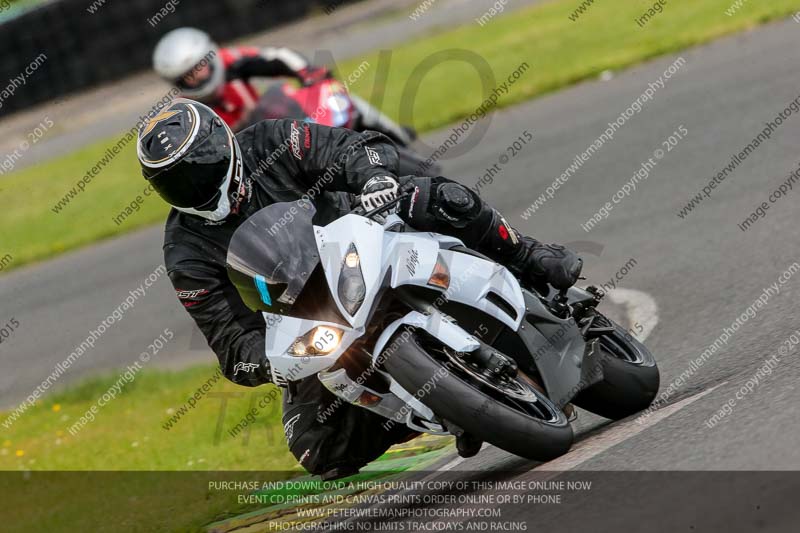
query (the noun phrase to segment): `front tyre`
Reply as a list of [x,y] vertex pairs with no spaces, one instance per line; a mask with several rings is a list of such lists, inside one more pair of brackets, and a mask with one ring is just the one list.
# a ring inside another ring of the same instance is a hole
[[519,376],[512,385],[519,395],[534,395],[535,401],[525,402],[513,397],[505,396],[459,366],[449,364],[447,373],[442,371],[447,361],[442,351],[430,348],[429,338],[421,339],[424,334],[410,330],[412,334],[395,336],[395,350],[385,356],[385,367],[394,379],[405,389],[413,394],[439,417],[455,424],[472,436],[512,453],[531,460],[548,461],[564,454],[570,449],[573,439],[572,429],[564,413],[547,398]]
[[613,325],[616,330],[599,338],[599,347],[604,379],[582,391],[573,399],[572,403],[595,414],[614,420],[618,420],[647,409],[655,398],[660,384],[660,375],[655,359],[647,348],[616,323],[600,315],[603,325]]

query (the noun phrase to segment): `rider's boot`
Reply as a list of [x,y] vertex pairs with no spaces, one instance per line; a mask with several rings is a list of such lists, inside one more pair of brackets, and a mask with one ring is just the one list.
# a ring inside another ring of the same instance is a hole
[[541,289],[543,285],[549,284],[558,290],[564,290],[575,284],[579,277],[582,267],[582,260],[575,253],[561,245],[542,243],[530,237],[522,235],[512,227],[495,211],[495,217],[484,240],[476,246],[479,252],[484,249],[486,253],[505,266],[526,285],[533,286]]
[[459,457],[468,458],[475,456],[480,450],[483,444],[483,441],[466,433],[463,433],[456,437],[456,445]]

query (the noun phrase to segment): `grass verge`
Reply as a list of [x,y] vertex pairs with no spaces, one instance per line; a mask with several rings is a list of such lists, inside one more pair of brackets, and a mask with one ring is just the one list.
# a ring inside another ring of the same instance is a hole
[[[206,365],[179,371],[143,370],[112,399],[102,406],[97,401],[120,379],[117,374],[95,378],[63,391],[47,395],[6,427],[10,410],[0,414],[0,470],[94,470],[248,470],[301,471],[285,445],[280,417],[280,400],[264,401],[264,408],[258,408],[253,423],[233,436],[229,433],[263,397],[267,399],[275,387],[246,388],[236,385],[220,377],[215,381],[216,368]],[[73,434],[69,429],[96,404],[94,418]],[[190,408],[186,402],[208,381],[212,387]]]
[[324,513],[336,513],[341,507],[336,495],[357,496],[373,485],[394,479],[405,471],[425,469],[447,452],[441,447],[446,438],[412,457],[401,453],[389,454],[365,468],[361,473],[332,482],[323,482],[311,476],[292,477],[288,484],[285,480],[292,472],[247,471],[195,472],[52,472],[6,473],[0,494],[5,504],[0,511],[0,521],[6,533],[97,531],[118,531],[147,533],[189,531],[213,531],[218,533],[243,530],[296,530],[298,525]]
[[[115,374],[93,379],[42,399],[7,426],[9,412],[0,413],[0,465],[4,482],[0,494],[7,503],[0,515],[3,531],[195,531],[200,525],[234,516],[253,507],[239,504],[236,493],[208,490],[209,480],[254,480],[273,481],[300,475],[302,471],[285,446],[280,418],[280,401],[272,401],[260,410],[253,423],[234,437],[229,432],[261,398],[270,398],[273,387],[249,389],[221,379],[176,421],[187,401],[217,374],[213,366],[202,366],[176,372],[143,370],[115,396],[95,412],[94,419],[73,434],[69,428],[79,421],[120,378]],[[169,429],[164,429],[172,416],[173,422]]]

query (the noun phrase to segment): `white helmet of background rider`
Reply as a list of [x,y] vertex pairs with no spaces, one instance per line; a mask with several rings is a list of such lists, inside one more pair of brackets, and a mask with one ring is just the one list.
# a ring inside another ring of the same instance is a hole
[[176,85],[186,97],[203,101],[212,99],[225,80],[224,66],[217,44],[212,41],[209,35],[200,30],[186,27],[173,30],[162,37],[153,52],[153,68],[165,80]]

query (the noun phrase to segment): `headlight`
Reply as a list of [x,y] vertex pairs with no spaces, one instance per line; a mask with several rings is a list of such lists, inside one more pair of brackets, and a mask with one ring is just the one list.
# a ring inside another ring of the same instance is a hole
[[343,331],[337,328],[329,326],[318,326],[306,334],[296,339],[288,352],[295,356],[309,356],[328,355],[337,349],[341,341]]
[[359,266],[360,262],[360,257],[356,251],[349,251],[345,258],[344,263],[346,267],[350,268],[354,268]]
[[366,288],[362,272],[360,266],[360,258],[357,250],[354,244],[351,244],[343,260],[338,285],[338,295],[346,311],[353,317],[363,304],[366,292]]
[[431,276],[428,281],[428,284],[447,290],[450,284],[450,272],[448,266],[441,255],[439,254]]

